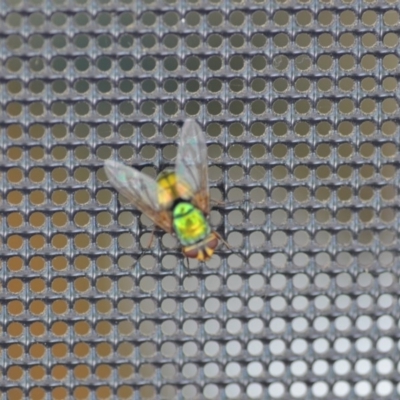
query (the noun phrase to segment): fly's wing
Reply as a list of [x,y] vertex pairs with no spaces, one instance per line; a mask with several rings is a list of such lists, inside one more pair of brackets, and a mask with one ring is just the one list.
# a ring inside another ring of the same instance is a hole
[[181,132],[176,162],[175,170],[178,180],[189,185],[192,192],[190,197],[194,204],[206,214],[209,214],[210,210],[208,179],[207,148],[205,134],[195,120],[187,119],[184,124]]
[[157,182],[153,179],[138,171],[121,163],[108,160],[105,163],[105,172],[110,182],[118,192],[128,199],[133,205],[148,216],[153,222],[167,232],[172,233],[172,221],[171,214],[160,206],[158,201],[159,189]]

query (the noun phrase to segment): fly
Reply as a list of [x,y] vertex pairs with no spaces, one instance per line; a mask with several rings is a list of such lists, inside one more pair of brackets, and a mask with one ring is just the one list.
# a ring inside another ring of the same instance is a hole
[[138,209],[149,217],[155,224],[168,233],[175,234],[181,245],[183,254],[187,257],[205,261],[211,258],[220,240],[226,244],[220,235],[211,229],[208,220],[210,209],[210,200],[208,182],[207,147],[205,137],[199,125],[193,120],[186,120],[181,132],[176,160],[175,169],[162,172],[155,180],[140,172],[119,162],[107,160],[105,164],[105,170],[111,184]]

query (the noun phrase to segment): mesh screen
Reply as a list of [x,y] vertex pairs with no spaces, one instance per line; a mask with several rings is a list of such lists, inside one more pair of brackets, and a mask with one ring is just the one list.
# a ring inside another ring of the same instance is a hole
[[[2,399],[160,399],[399,398],[399,272],[398,141],[399,6],[397,0],[96,0],[0,0],[1,84],[1,284],[1,364]],[[105,159],[119,160],[153,175],[174,163],[179,128],[187,117],[196,119],[208,135],[211,196],[224,203],[213,208],[211,223],[233,248],[220,247],[215,256],[203,266],[192,259],[187,267],[175,238],[158,230],[150,245],[152,223],[112,190],[102,167]]]

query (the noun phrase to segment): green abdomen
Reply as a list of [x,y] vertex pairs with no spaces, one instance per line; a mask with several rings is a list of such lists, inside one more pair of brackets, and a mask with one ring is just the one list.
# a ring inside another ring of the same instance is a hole
[[203,213],[189,202],[180,202],[175,207],[173,211],[173,225],[176,235],[183,246],[186,246],[194,244],[204,239],[210,232],[210,227]]

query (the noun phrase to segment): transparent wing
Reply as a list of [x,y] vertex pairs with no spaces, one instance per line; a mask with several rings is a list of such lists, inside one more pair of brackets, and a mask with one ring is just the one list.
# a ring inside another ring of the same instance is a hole
[[161,208],[159,204],[158,197],[160,190],[156,181],[142,173],[121,163],[108,160],[105,163],[105,172],[110,182],[118,192],[128,199],[133,205],[148,216],[153,222],[167,232],[172,232],[172,221],[171,214],[167,211]]
[[205,134],[196,121],[187,119],[184,124],[181,132],[175,168],[176,174],[178,179],[188,184],[192,190],[192,200],[194,204],[202,210],[205,214],[209,214],[210,208],[209,198],[208,177],[207,148]]

